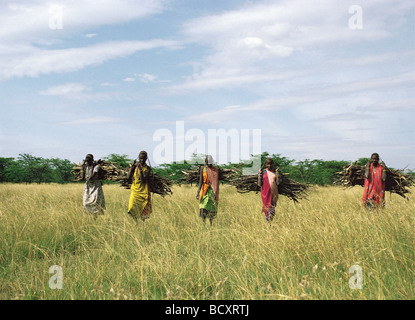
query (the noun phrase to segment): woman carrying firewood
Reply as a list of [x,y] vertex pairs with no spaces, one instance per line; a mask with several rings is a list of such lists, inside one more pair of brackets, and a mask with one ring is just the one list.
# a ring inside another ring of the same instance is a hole
[[208,217],[211,226],[214,218],[215,219],[217,215],[219,196],[219,168],[214,166],[213,165],[213,156],[207,155],[205,159],[205,166],[201,168],[199,178],[199,182],[198,189],[196,197],[199,201],[199,215],[203,220],[204,223]]
[[370,160],[365,167],[364,192],[363,196],[362,201],[363,206],[369,209],[373,207],[377,208],[380,207],[384,207],[385,201],[385,191],[386,173],[387,169],[385,164],[383,161],[379,165],[379,156],[377,153],[373,153]]
[[279,179],[279,175],[278,171],[274,167],[274,162],[272,158],[267,158],[265,162],[265,169],[261,168],[258,174],[258,184],[261,188],[261,194],[263,205],[263,211],[265,215],[265,220],[271,222],[275,215],[275,209],[278,199],[279,194],[278,191]]
[[127,179],[132,179],[130,199],[129,200],[128,212],[133,218],[137,223],[139,217],[143,222],[150,217],[152,212],[151,199],[151,191],[149,187],[149,179],[152,172],[151,167],[146,164],[148,156],[146,151],[140,151],[138,158],[138,164],[135,159],[129,171]]
[[101,181],[99,175],[101,168],[99,164],[95,162],[92,154],[88,154],[85,159],[82,166],[82,180],[86,181],[84,188],[83,201],[83,206],[86,212],[92,213],[96,219],[98,215],[104,214],[105,207],[105,200]]

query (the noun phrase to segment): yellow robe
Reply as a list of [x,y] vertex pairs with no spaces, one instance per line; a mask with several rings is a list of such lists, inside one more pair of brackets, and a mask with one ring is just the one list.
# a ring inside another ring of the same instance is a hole
[[[136,220],[139,216],[143,221],[148,218],[149,218],[152,211],[151,204],[151,196],[149,186],[147,182],[142,183],[140,177],[140,172],[137,166],[134,174],[133,179],[131,187],[131,193],[129,203],[128,211]],[[143,169],[143,173],[150,169],[146,166]]]

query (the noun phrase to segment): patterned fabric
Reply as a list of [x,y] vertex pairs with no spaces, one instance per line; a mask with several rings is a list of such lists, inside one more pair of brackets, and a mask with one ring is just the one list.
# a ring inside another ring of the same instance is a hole
[[[218,206],[218,200],[217,202],[219,191],[218,175],[217,173],[219,168],[215,168],[211,171],[209,167],[205,167],[202,174],[202,183],[200,197],[199,207],[200,211],[199,216],[204,219],[208,217],[209,219],[213,219],[216,217]],[[216,189],[215,193],[213,185]]]
[[262,176],[263,182],[262,180],[261,196],[263,204],[263,211],[265,215],[265,220],[270,221],[274,218],[275,212],[275,207],[278,195],[278,187],[277,182],[278,176],[278,172],[274,173],[268,170],[264,170]]
[[213,211],[216,212],[217,210],[217,206],[218,202],[216,201],[215,201],[213,189],[210,187],[209,187],[205,195],[200,199],[199,206],[200,209],[205,209],[209,211]]
[[368,180],[365,177],[364,192],[362,199],[362,202],[365,207],[374,205],[375,206],[383,206],[385,197],[385,181],[382,180],[383,167],[379,164],[376,168],[370,163],[369,176]]
[[[152,212],[151,199],[151,191],[149,187],[148,182],[141,182],[140,173],[138,166],[134,173],[133,179],[131,187],[131,192],[129,202],[128,213],[132,215],[134,219],[141,218],[143,221],[149,218]],[[149,169],[146,165],[143,169],[143,175]]]
[[210,186],[210,180],[205,167],[204,168],[202,174],[202,183],[200,191],[200,201],[202,201],[202,200]]
[[86,182],[84,186],[83,201],[83,206],[86,211],[95,215],[100,214],[104,214],[104,210],[106,209],[105,200],[101,182],[99,179],[98,175],[100,168],[99,164],[94,166],[86,166],[85,171],[85,176]]
[[212,168],[208,167],[204,167],[203,169],[202,176],[202,184],[200,194],[200,199],[202,199],[206,193],[209,187],[211,187],[216,197],[216,201],[219,201],[219,169],[216,167],[211,166],[213,167]]

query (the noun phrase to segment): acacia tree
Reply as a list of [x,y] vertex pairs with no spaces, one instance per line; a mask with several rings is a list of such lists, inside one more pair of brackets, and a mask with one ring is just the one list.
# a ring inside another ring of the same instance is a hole
[[56,182],[61,183],[65,183],[73,181],[74,177],[72,172],[73,166],[73,164],[67,159],[51,158],[49,162],[53,170],[53,181]]
[[32,167],[32,164],[34,164],[36,157],[35,157],[30,154],[23,153],[25,154],[19,154],[19,156],[17,159],[17,163],[20,164],[20,169],[21,173],[23,176],[23,182],[30,183],[33,181],[34,177],[34,171]]
[[127,157],[129,156],[124,154],[122,155],[113,153],[109,155],[105,157],[104,156],[104,160],[114,163],[120,168],[128,168],[130,163],[133,161]]
[[23,175],[23,181],[27,183],[38,182],[36,183],[49,182],[52,180],[52,169],[50,165],[50,161],[41,157],[36,157],[30,154],[20,154],[17,161],[21,164],[21,168]]

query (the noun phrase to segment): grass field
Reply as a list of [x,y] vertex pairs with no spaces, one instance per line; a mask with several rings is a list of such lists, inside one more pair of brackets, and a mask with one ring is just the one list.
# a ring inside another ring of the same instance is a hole
[[[264,221],[259,193],[238,194],[234,188],[225,186],[221,188],[219,214],[212,227],[202,222],[198,215],[198,203],[195,197],[197,188],[188,186],[174,187],[172,196],[164,199],[156,194],[153,199],[153,214],[147,222],[136,224],[126,212],[130,191],[115,185],[103,185],[107,206],[106,214],[95,219],[83,213],[82,204],[83,184],[58,185],[54,184],[36,185],[0,184],[0,299],[259,299],[415,299],[415,208],[413,194],[408,201],[396,195],[387,196],[386,209],[367,212],[360,205],[363,188],[357,187],[347,190],[337,187],[320,187],[309,194],[309,200],[296,204],[284,197],[280,197],[275,219],[271,225]],[[49,288],[49,279],[54,275],[48,271],[52,265],[61,266],[63,274],[63,289]],[[349,273],[350,268],[357,265],[361,268],[363,278],[362,289],[351,289],[348,281],[357,274]]]

